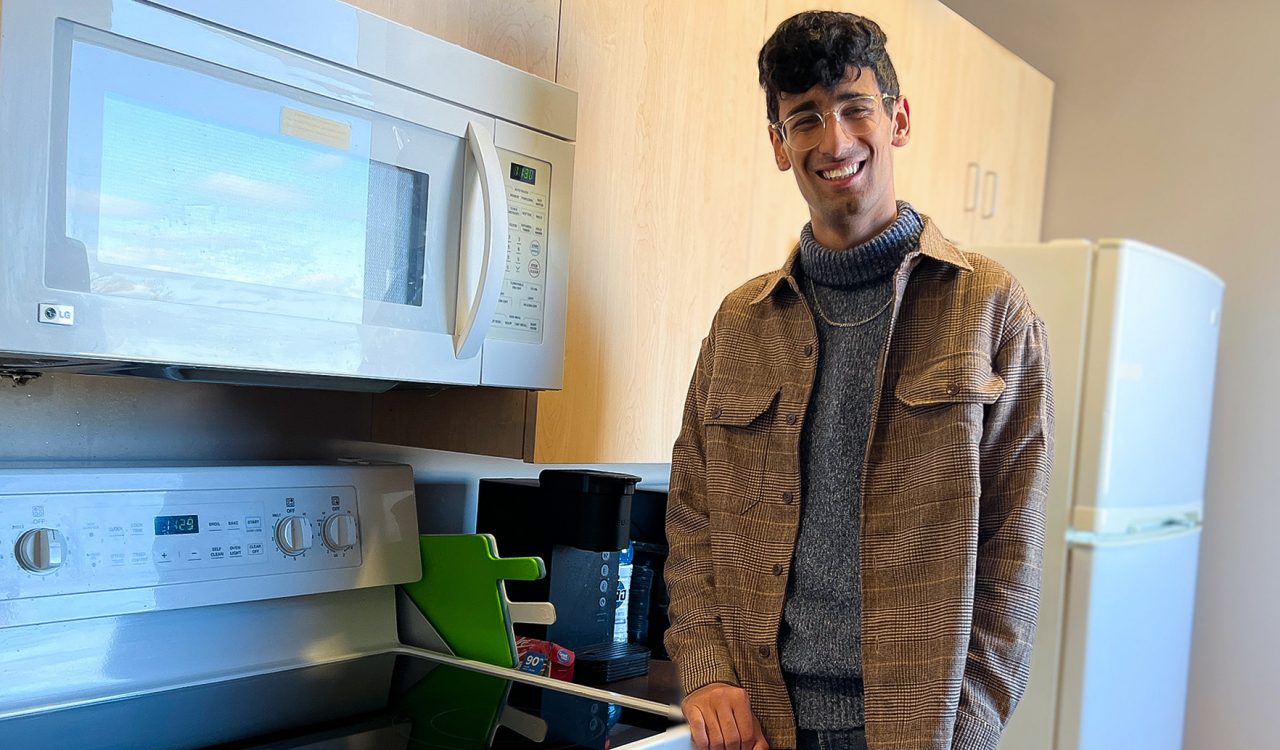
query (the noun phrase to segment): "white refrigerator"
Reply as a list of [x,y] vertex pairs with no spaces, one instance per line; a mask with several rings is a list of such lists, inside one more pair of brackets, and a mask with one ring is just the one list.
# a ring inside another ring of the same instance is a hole
[[1020,280],[1048,329],[1056,411],[1055,458],[1050,487],[1040,616],[1028,689],[1003,736],[1000,750],[1179,750],[1182,742],[1197,563],[1223,282],[1204,268],[1171,253],[1131,240],[1071,241],[977,249],[1007,267]]

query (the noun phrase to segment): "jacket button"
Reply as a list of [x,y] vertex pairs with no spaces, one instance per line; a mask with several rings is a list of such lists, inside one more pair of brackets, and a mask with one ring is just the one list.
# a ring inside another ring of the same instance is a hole
[[714,622],[718,623],[722,623],[722,617],[719,615],[715,615],[713,618]]
[[782,575],[784,568],[781,564],[775,564],[772,569],[773,575],[778,576]]
[[807,357],[812,356],[814,348],[812,344],[807,344],[804,349],[804,355]]
[[958,394],[959,388],[957,384],[953,382],[948,385],[947,391],[948,395],[954,396]]
[[762,658],[768,658],[770,654],[770,650],[769,646],[760,646],[758,650]]
[[792,504],[794,501],[794,494],[790,491],[785,491],[782,495],[782,499],[785,504]]
[[798,422],[798,418],[796,414],[790,414],[786,417],[786,421],[788,425],[794,425]]
[[720,419],[722,416],[722,408],[717,407],[712,410],[711,415],[712,419]]

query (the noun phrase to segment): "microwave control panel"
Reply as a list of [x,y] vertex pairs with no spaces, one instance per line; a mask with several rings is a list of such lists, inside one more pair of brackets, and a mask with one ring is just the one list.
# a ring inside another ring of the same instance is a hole
[[6,496],[0,506],[0,589],[8,600],[356,567],[361,565],[360,523],[356,489],[350,486],[27,494]]
[[505,340],[537,344],[542,340],[544,320],[547,264],[559,260],[550,258],[548,223],[552,164],[512,152],[498,149],[505,179],[508,216],[508,249],[503,286],[492,322],[489,337]]

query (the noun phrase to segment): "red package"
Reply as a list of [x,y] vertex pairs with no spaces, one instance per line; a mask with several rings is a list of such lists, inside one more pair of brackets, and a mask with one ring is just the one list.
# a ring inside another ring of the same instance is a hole
[[517,651],[517,669],[528,672],[542,675],[565,681],[572,681],[574,669],[575,655],[573,651],[551,642],[518,635],[516,639]]

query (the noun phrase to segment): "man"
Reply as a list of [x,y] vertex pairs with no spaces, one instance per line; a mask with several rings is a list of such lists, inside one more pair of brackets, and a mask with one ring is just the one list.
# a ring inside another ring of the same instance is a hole
[[1009,273],[982,256],[957,250],[927,218],[894,197],[892,150],[910,140],[910,107],[900,92],[881,29],[871,20],[843,13],[804,13],[785,21],[763,47],[758,61],[777,166],[792,171],[812,217],[783,268],[750,281],[726,297],[702,346],[674,451],[667,525],[671,627],[666,638],[685,692],[684,709],[699,749],[761,750],[765,748],[910,750],[993,749],[1025,686],[1036,619],[1044,528],[1043,506],[1051,460],[1052,406],[1044,326]]

